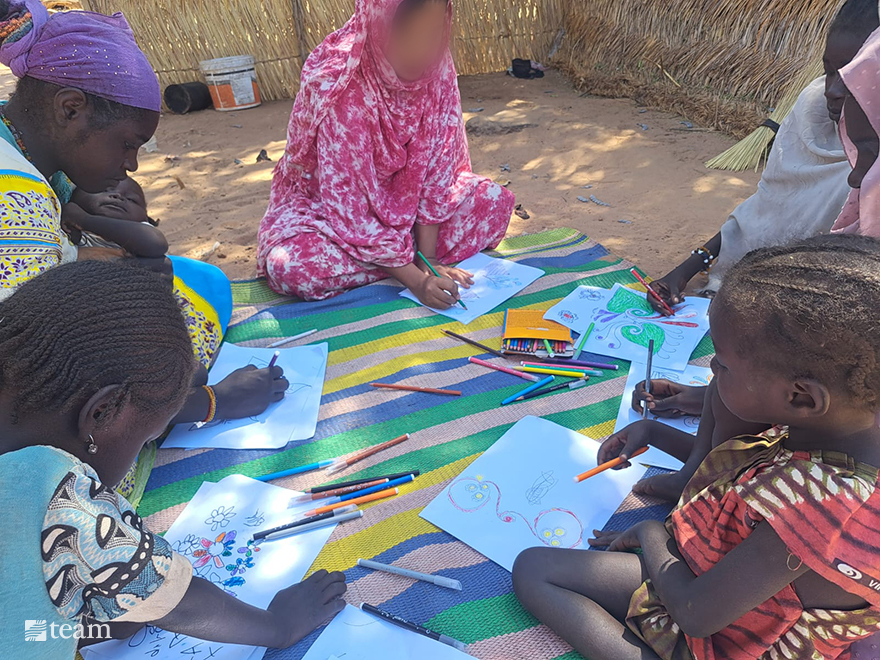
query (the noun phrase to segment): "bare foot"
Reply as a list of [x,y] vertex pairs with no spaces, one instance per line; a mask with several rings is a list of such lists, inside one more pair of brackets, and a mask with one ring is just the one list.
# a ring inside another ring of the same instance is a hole
[[657,475],[640,481],[635,484],[632,490],[636,494],[675,503],[679,501],[684,488],[688,480],[679,472]]
[[286,648],[295,644],[344,608],[346,602],[341,598],[347,589],[344,574],[339,572],[329,573],[324,569],[315,573],[304,581],[279,592],[267,608],[276,620],[280,638],[284,643],[277,648]]

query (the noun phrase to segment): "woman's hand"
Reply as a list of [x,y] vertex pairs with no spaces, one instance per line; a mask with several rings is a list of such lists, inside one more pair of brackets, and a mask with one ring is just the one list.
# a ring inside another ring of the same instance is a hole
[[459,285],[467,289],[474,285],[473,274],[460,268],[444,265],[437,263],[433,266],[441,276],[450,278]]
[[597,461],[600,465],[619,457],[625,460],[617,469],[622,469],[631,466],[627,459],[632,456],[634,452],[641,448],[649,446],[649,440],[652,430],[658,423],[653,421],[641,420],[630,425],[606,439],[599,448]]
[[453,280],[447,277],[437,277],[432,274],[426,274],[412,290],[422,304],[435,309],[446,309],[455,304],[460,298],[457,285]]
[[219,383],[213,386],[217,401],[216,419],[238,419],[255,416],[264,412],[270,405],[283,399],[289,384],[280,367],[259,369],[250,365],[233,372]]
[[645,381],[638,382],[632,396],[632,409],[642,415],[644,401],[649,411],[658,417],[667,418],[673,418],[687,416],[701,416],[706,388],[686,386],[663,379],[652,379],[650,394],[645,391]]

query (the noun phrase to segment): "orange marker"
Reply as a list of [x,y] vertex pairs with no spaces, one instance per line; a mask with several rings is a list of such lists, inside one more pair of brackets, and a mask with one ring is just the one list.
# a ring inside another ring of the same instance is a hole
[[648,451],[648,447],[644,447],[635,451],[628,459],[616,458],[574,477],[574,481],[578,483],[603,472],[607,470],[621,465],[625,462],[634,458]]
[[424,393],[436,394],[450,396],[461,396],[462,392],[458,390],[453,390],[429,388],[393,384],[375,383],[371,383],[372,387],[377,388]]
[[322,491],[314,493],[307,493],[292,499],[296,502],[302,502],[328,498],[337,497],[380,485],[389,481],[386,477],[378,480],[370,481],[361,484],[351,485],[334,489]]
[[399,492],[399,488],[392,488],[369,495],[317,508],[314,510],[304,513],[302,517],[309,517],[330,512],[338,508],[350,505],[358,505],[380,500],[397,495]]
[[364,450],[346,459],[337,459],[333,464],[326,468],[327,474],[333,474],[342,470],[358,462],[405,441],[411,436],[407,433],[397,438]]

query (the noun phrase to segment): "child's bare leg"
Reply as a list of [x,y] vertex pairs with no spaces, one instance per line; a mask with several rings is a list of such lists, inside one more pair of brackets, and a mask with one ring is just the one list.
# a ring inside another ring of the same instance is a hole
[[644,581],[641,559],[635,554],[532,548],[521,553],[515,563],[513,574],[514,589],[524,607],[568,642],[581,654],[591,660],[660,660],[658,656],[624,624],[632,595]]

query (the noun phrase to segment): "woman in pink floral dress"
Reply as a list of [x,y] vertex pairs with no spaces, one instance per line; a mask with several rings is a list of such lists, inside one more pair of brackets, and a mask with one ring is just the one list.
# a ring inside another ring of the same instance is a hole
[[[498,243],[504,237],[514,205],[513,193],[471,171],[455,69],[448,46],[452,17],[452,0],[357,0],[355,14],[342,29],[328,36],[307,60],[290,122],[287,151],[275,171],[270,204],[259,231],[259,269],[276,291],[314,301],[391,276],[396,278],[430,307],[446,308],[458,300],[458,285],[470,285],[470,274],[450,266]],[[437,279],[415,253],[422,252],[443,277]]]

